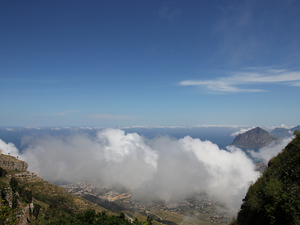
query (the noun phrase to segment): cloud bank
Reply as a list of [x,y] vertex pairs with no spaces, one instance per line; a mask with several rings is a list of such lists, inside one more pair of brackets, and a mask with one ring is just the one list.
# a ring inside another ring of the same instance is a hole
[[268,162],[271,158],[275,156],[289,144],[287,143],[290,143],[294,137],[289,137],[291,138],[286,138],[272,141],[271,143],[264,147],[260,148],[258,152],[252,151],[250,151],[252,157],[259,159],[261,159],[266,162]]
[[[126,133],[122,130],[109,128],[100,131],[94,136],[84,133],[72,133],[68,135],[47,135],[36,137],[28,137],[22,141],[28,146],[20,157],[29,164],[29,170],[36,172],[44,179],[51,182],[77,182],[81,181],[98,182],[117,187],[123,187],[132,193],[133,197],[142,200],[162,200],[167,202],[178,201],[205,191],[211,198],[226,204],[232,213],[236,213],[239,208],[246,193],[250,182],[258,178],[259,174],[255,169],[255,165],[245,152],[235,146],[228,146],[226,150],[221,149],[215,144],[207,140],[203,141],[189,136],[179,139],[175,139],[165,136],[152,139],[148,139],[135,133]],[[292,139],[286,139],[279,143],[273,143],[263,148],[258,152],[252,152],[253,156],[269,160],[270,156],[275,154],[284,147]],[[0,140],[0,147],[6,154],[11,153],[18,154],[17,148],[11,143],[7,144]]]
[[131,192],[135,198],[150,200],[156,199],[168,202],[180,200],[198,193],[204,192],[219,201],[226,203],[232,212],[237,211],[247,190],[249,181],[255,180],[259,175],[255,170],[255,166],[242,150],[237,148],[233,149],[223,150],[211,142],[192,138],[188,136],[180,139],[173,139],[166,136],[153,139],[147,139],[135,133],[126,134],[123,130],[110,128],[98,132],[96,136],[91,136],[81,133],[68,136],[45,136],[37,138],[26,138],[28,147],[23,153],[22,157],[30,165],[29,170],[37,172],[44,179],[51,182],[75,182],[82,181],[101,182],[114,186],[122,186]]

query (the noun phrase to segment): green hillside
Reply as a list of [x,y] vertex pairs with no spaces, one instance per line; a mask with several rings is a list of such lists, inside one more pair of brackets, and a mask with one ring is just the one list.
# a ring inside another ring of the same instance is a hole
[[299,131],[295,131],[296,138],[289,144],[286,147],[283,151],[269,161],[268,168],[255,183],[250,186],[237,217],[237,219],[230,224],[235,225],[290,225],[300,224],[300,135]]
[[[12,170],[8,171],[0,167],[0,224],[9,224],[14,225],[29,224],[44,224],[46,225],[67,224],[134,224],[138,225],[145,224],[152,224],[151,219],[144,216],[136,215],[138,216],[129,218],[124,213],[118,214],[112,212],[80,197],[67,192],[67,191],[60,187],[45,181],[38,177],[33,173],[26,171]],[[140,219],[132,222],[136,217]],[[14,161],[20,163],[19,159]],[[157,222],[153,221],[153,224],[158,224]]]

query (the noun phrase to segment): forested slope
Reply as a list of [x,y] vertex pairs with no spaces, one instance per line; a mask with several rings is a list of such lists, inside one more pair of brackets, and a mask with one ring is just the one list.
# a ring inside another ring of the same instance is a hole
[[300,135],[299,131],[294,131],[295,137],[293,141],[287,145],[283,151],[269,161],[268,168],[255,183],[250,186],[237,217],[237,219],[230,224],[235,225],[270,225],[279,225],[300,224]]

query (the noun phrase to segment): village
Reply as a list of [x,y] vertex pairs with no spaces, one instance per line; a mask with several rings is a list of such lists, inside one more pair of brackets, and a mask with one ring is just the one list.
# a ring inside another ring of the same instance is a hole
[[80,196],[91,195],[110,202],[113,202],[126,209],[132,211],[136,211],[145,216],[150,215],[154,219],[159,221],[162,220],[159,212],[166,212],[175,213],[187,216],[194,216],[200,218],[206,218],[209,222],[218,223],[222,223],[230,221],[230,217],[228,213],[226,213],[226,208],[223,204],[210,200],[207,195],[203,193],[191,198],[182,201],[169,203],[167,204],[161,201],[151,202],[139,201],[135,199],[128,193],[120,192],[115,188],[110,186],[97,184],[93,184],[86,182],[80,182],[75,184],[61,185],[60,186],[69,192],[76,195]]

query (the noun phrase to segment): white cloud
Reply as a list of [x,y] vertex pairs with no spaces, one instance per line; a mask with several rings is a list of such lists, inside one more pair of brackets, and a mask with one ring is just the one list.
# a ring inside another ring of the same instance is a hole
[[296,82],[291,85],[295,86],[299,86],[300,88],[300,82]]
[[0,79],[1,81],[8,82],[13,82],[28,83],[43,83],[50,84],[57,83],[60,81],[56,80],[46,80],[32,79],[16,78],[4,78]]
[[268,162],[271,158],[275,156],[282,150],[286,147],[288,143],[290,143],[293,138],[293,137],[291,138],[286,138],[272,141],[271,143],[264,147],[260,148],[258,152],[252,151],[250,151],[251,155],[255,158],[259,159],[263,159],[266,162]]
[[55,114],[58,116],[60,116],[72,113],[81,111],[79,110],[69,110],[71,111],[62,112]]
[[30,126],[25,126],[24,128],[29,130],[32,129],[40,130],[42,128],[38,127]]
[[106,120],[131,120],[136,118],[132,116],[118,115],[102,114],[90,114],[86,116],[93,119]]
[[241,127],[245,127],[245,125],[219,125],[204,124],[202,125],[181,126],[134,126],[118,127],[123,129],[140,128],[150,129],[154,128],[169,129],[177,129],[198,128],[231,128],[236,129]]
[[245,126],[243,125],[213,125],[208,124],[204,125],[194,125],[189,127],[203,127],[207,128],[216,127],[216,128],[220,127],[231,128],[236,128]]
[[267,91],[262,89],[253,89],[243,88],[242,85],[251,85],[266,84],[277,83],[294,86],[298,86],[300,82],[300,71],[291,72],[284,70],[275,70],[269,69],[259,73],[251,72],[236,72],[231,74],[233,75],[226,77],[220,77],[216,79],[212,80],[186,80],[179,83],[182,86],[194,86],[203,87],[211,91],[219,93],[228,93],[249,92],[262,92]]
[[2,150],[2,154],[6,154],[7,155],[9,154],[13,156],[17,156],[19,155],[19,151],[18,150],[13,143],[7,143],[3,141],[0,138],[0,150]]
[[236,136],[240,134],[244,133],[254,128],[254,127],[250,128],[242,128],[242,129],[231,134],[231,136],[235,137]]
[[276,128],[281,128],[290,129],[296,126],[288,126],[284,124],[280,125],[282,126],[267,126],[266,129],[270,130],[274,130]]
[[218,200],[226,203],[231,210],[237,211],[248,188],[248,182],[257,178],[258,174],[255,170],[255,166],[245,153],[239,149],[221,150],[216,144],[187,136],[180,139],[175,139],[167,137],[160,137],[152,139],[147,139],[135,133],[127,133],[118,129],[105,129],[98,132],[95,137],[82,134],[67,136],[46,136],[30,140],[26,143],[29,147],[24,151],[24,155],[31,171],[38,172],[41,177],[52,182],[64,181],[75,182],[83,180],[88,181],[101,181],[109,185],[121,186],[129,190],[135,198],[159,199],[164,201],[181,200],[194,194],[204,192]]

